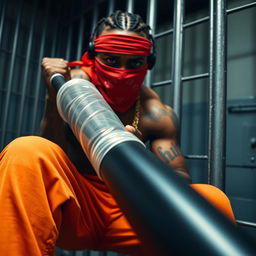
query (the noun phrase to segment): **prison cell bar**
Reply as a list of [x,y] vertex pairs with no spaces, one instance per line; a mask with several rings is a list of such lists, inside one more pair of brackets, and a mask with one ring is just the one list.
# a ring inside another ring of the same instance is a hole
[[[79,19],[79,28],[78,41],[77,46],[76,59],[78,60],[80,59],[83,52],[82,53],[83,45],[84,34],[85,26],[85,19],[82,14]],[[80,3],[82,4],[85,2]]]
[[17,49],[19,33],[20,33],[21,19],[22,10],[24,1],[22,0],[20,1],[19,2],[19,7],[16,9],[19,10],[16,21],[14,36],[11,53],[10,63],[9,67],[9,71],[6,82],[6,92],[5,101],[3,105],[2,129],[2,135],[1,133],[0,143],[2,149],[5,144],[5,133],[7,129],[8,109],[9,111],[10,103],[10,99],[12,90],[12,86],[14,74],[14,69],[16,58]]
[[109,0],[108,3],[108,10],[107,13],[109,17],[114,11],[114,0]]
[[[37,70],[37,75],[34,87],[35,87],[35,95],[34,102],[32,108],[31,123],[31,127],[30,132],[35,134],[36,132],[37,121],[39,121],[38,110],[39,105],[40,89],[42,89],[42,80],[40,75],[39,75],[41,72],[41,67],[42,66],[38,65]],[[42,60],[43,56],[44,58],[44,54],[46,39],[46,34],[49,23],[47,18],[47,21],[43,28],[41,36],[41,42],[38,56],[38,60]],[[49,12],[50,0],[46,0],[45,3],[46,4],[45,17],[47,17],[49,16]]]
[[210,147],[208,152],[209,158],[208,172],[209,174],[209,183],[219,188],[224,191],[225,178],[226,150],[226,143],[225,139],[226,129],[226,96],[227,86],[226,79],[227,65],[226,60],[227,56],[226,47],[226,1],[217,1],[211,0],[210,3],[211,15],[210,20],[210,24],[212,24],[213,36],[213,42],[209,45],[214,48],[210,50],[210,54],[214,54],[209,60],[213,62],[209,64],[212,67],[209,72],[212,72],[210,81],[212,81],[212,88],[210,88],[212,99],[209,100],[209,112],[212,112],[209,119],[211,119],[210,124],[211,125],[209,137],[209,143]]
[[127,3],[127,9],[126,7],[127,12],[133,13],[134,11],[134,0],[128,0]]
[[182,52],[183,46],[183,27],[184,5],[184,0],[175,0],[174,3],[174,16],[173,20],[174,28],[173,35],[172,62],[172,74],[173,92],[174,90],[173,97],[173,107],[180,121],[180,125],[181,127],[182,119],[182,79],[181,81],[182,73],[182,60],[183,50]]
[[[98,174],[108,186],[117,201],[135,230],[139,235],[145,245],[157,255],[196,255],[200,249],[200,254],[225,256],[232,255],[248,255],[256,253],[255,248],[251,240],[243,235],[220,213],[204,199],[188,186],[184,179],[179,176],[142,146],[138,139],[130,141],[121,139],[118,143],[112,146],[113,135],[109,137],[109,132],[117,134],[111,125],[119,120],[106,104],[103,98],[90,82],[81,79],[77,79],[66,82],[58,93],[57,98],[58,109],[63,119],[69,124],[92,164]],[[62,85],[64,78],[59,75],[53,75],[52,81],[57,91]],[[99,118],[94,114],[97,108],[98,113],[106,112],[106,121],[102,114]],[[124,132],[130,139],[131,135],[119,127],[124,139]],[[96,166],[93,160],[97,161],[97,159],[101,159]],[[105,130],[101,130],[103,121]],[[98,156],[96,148],[101,150]],[[106,135],[111,141],[105,139]],[[183,246],[185,240],[187,245]],[[93,140],[96,136],[98,140]]]
[[[147,23],[151,28],[151,33],[154,38],[155,33],[156,21],[156,17],[157,9],[156,0],[148,0],[147,6],[148,5],[147,19]],[[149,87],[151,87],[152,81],[152,74],[151,70],[149,70],[146,77],[145,82],[145,84]]]
[[17,137],[21,135],[22,123],[23,119],[23,115],[25,104],[25,98],[27,87],[28,82],[29,80],[29,76],[27,75],[29,71],[31,58],[32,44],[34,36],[35,26],[35,21],[37,16],[38,6],[38,0],[35,0],[33,6],[33,14],[31,17],[29,32],[27,47],[25,57],[24,69],[24,73],[23,78],[21,84],[21,93],[20,106],[18,111],[17,120],[17,126],[16,135]]
[[3,28],[6,12],[6,4],[7,0],[3,0],[1,4],[0,24],[0,45],[1,45],[3,33]]
[[[227,70],[222,70],[226,55],[225,49],[226,47],[226,40],[223,33],[226,33],[225,27],[226,19],[225,14],[229,14],[256,6],[256,2],[251,3],[227,10],[224,5],[224,1],[214,1],[210,0],[210,15],[185,24],[184,23],[183,28],[191,27],[210,20],[209,29],[210,33],[209,48],[209,73],[201,74],[188,77],[181,77],[181,81],[189,81],[191,78],[196,79],[209,77],[209,123],[208,156],[190,155],[185,157],[189,159],[208,159],[208,171],[209,183],[215,185],[224,190],[224,179],[225,157],[225,144],[224,131],[226,124],[225,110],[226,102],[225,96],[226,92],[226,80],[224,72]],[[152,84],[152,88],[168,85],[173,83],[173,79],[164,81],[156,82]],[[173,33],[176,28],[173,28],[154,35],[156,39]],[[217,71],[217,77],[221,78],[220,82],[223,87],[218,86],[218,78],[216,79],[212,76]],[[216,146],[222,149],[219,156],[217,151],[212,148]],[[214,107],[214,100],[217,97],[218,102],[217,111]],[[178,95],[174,91],[174,97],[177,101],[181,101]],[[213,141],[216,136],[218,137],[218,142],[215,141],[215,145],[213,145]],[[215,63],[222,61],[221,66]],[[219,115],[220,120],[214,123],[218,118]],[[222,96],[219,101],[217,96]],[[220,37],[222,42],[216,39]],[[214,14],[214,10],[216,10],[216,17]],[[216,51],[215,53],[214,47],[216,47]],[[218,35],[215,34],[217,30]],[[214,55],[216,52],[216,59]]]

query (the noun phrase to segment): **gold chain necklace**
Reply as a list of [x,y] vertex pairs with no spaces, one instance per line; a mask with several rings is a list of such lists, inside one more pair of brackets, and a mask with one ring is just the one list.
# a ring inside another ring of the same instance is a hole
[[135,111],[134,118],[132,124],[132,126],[136,129],[138,129],[138,125],[140,116],[140,97],[139,97],[136,102]]

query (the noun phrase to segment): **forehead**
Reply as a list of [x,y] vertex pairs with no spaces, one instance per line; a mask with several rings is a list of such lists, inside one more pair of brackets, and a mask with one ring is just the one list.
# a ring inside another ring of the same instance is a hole
[[114,34],[121,34],[125,35],[138,36],[146,38],[146,35],[145,37],[144,33],[139,32],[141,33],[139,33],[131,31],[123,30],[114,29],[107,27],[101,32],[101,35]]

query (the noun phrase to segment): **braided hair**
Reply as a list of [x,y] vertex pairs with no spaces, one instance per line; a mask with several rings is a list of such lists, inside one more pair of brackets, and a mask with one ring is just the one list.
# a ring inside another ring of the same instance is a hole
[[151,37],[150,36],[150,26],[145,23],[142,19],[140,15],[127,12],[123,12],[119,10],[117,10],[108,17],[99,20],[95,28],[93,35],[95,36],[99,36],[106,27],[110,27],[112,29],[123,30],[130,31],[138,33],[144,33],[147,38]]
[[142,19],[140,15],[127,12],[123,12],[119,10],[118,10],[109,16],[110,17],[103,18],[99,20],[92,34],[91,39],[89,43],[88,54],[90,59],[93,59],[95,55],[94,46],[94,37],[96,37],[100,35],[104,29],[108,28],[113,29],[129,31],[137,33],[141,33],[146,36],[145,37],[151,41],[153,46],[151,54],[148,57],[148,69],[152,69],[154,65],[156,60],[156,56],[155,45],[154,39],[150,32],[151,29],[150,26],[145,23]]

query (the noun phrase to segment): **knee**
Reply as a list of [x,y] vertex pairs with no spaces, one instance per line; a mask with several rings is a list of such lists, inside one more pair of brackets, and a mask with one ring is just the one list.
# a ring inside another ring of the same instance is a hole
[[7,145],[3,152],[4,156],[9,156],[13,158],[11,159],[31,159],[35,157],[39,156],[43,153],[46,153],[52,149],[59,147],[54,143],[44,138],[37,136],[24,136],[26,137],[21,137],[17,138]]

